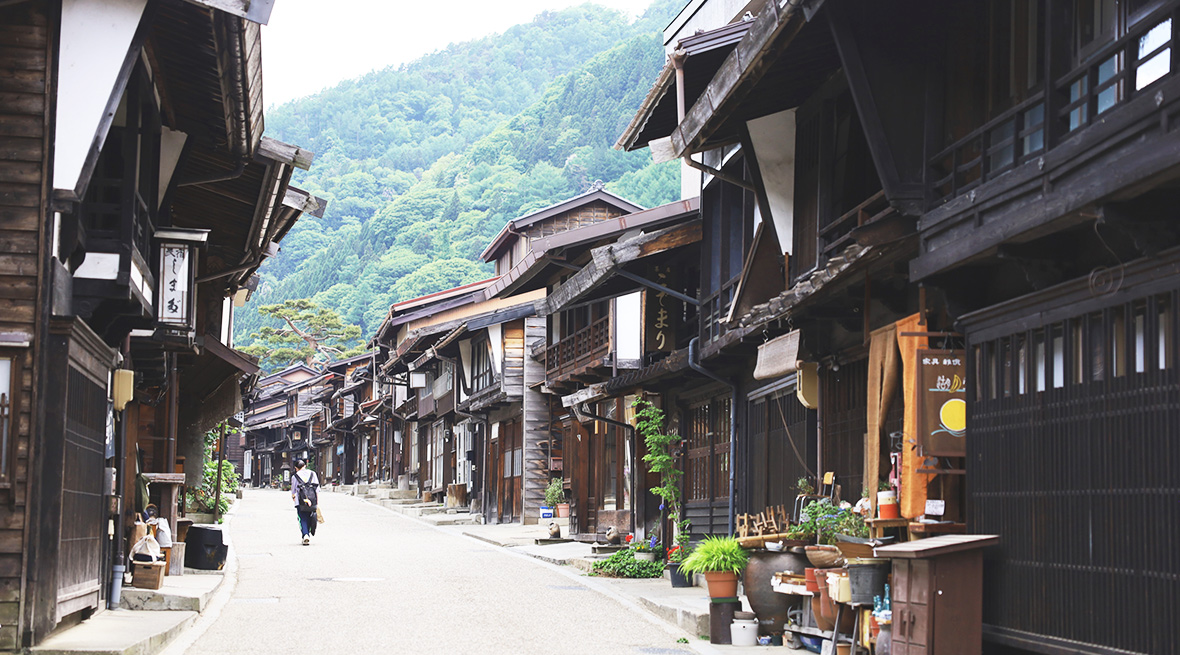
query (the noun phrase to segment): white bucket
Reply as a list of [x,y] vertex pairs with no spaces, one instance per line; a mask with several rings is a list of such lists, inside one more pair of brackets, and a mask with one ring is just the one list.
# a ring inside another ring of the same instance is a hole
[[731,644],[734,646],[756,646],[758,638],[758,620],[734,620],[731,625]]

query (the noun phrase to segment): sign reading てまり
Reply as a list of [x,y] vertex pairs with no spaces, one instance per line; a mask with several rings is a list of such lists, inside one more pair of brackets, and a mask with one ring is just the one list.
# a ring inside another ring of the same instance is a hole
[[965,352],[957,350],[917,350],[917,378],[918,442],[924,455],[952,457],[965,457],[966,411]]

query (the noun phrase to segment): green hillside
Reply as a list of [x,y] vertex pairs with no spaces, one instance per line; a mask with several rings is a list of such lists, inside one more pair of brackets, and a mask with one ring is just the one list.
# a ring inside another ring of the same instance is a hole
[[676,165],[653,165],[646,153],[625,154],[610,149],[664,65],[659,32],[680,8],[684,0],[657,0],[640,19],[630,24],[618,13],[590,5],[540,15],[532,22],[482,40],[452,46],[403,67],[376,72],[270,111],[267,133],[318,152],[314,167],[295,183],[331,201],[323,220],[305,216],[284,240],[282,254],[262,267],[263,287],[236,318],[239,345],[263,324],[255,307],[294,298],[311,298],[371,334],[394,302],[488,277],[490,271],[476,256],[506,221],[583,191],[596,180],[607,181],[609,189],[646,207],[670,201],[679,195]]

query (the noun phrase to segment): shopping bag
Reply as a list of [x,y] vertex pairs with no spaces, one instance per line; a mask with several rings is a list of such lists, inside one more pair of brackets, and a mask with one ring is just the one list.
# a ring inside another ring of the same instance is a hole
[[317,505],[316,512],[317,522],[321,524],[325,522],[324,516],[323,516],[322,512],[318,506]]

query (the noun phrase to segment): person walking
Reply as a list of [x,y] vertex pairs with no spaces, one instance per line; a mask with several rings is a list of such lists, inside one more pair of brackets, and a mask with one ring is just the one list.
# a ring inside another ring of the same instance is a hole
[[306,468],[306,461],[302,459],[295,460],[296,470],[291,479],[291,486],[292,496],[296,509],[302,535],[302,544],[306,546],[310,544],[310,536],[314,536],[317,524],[318,488],[320,483],[316,472]]

